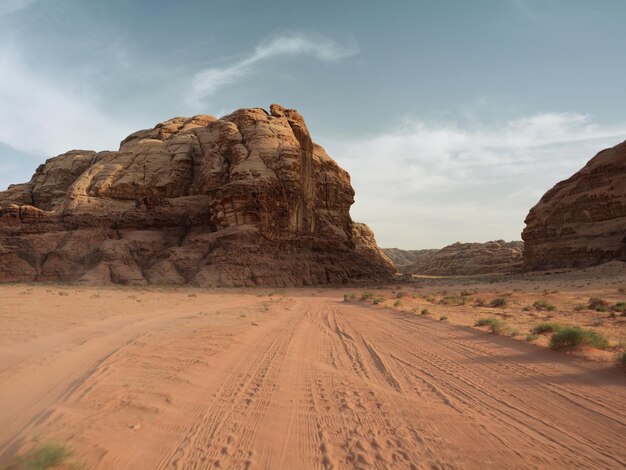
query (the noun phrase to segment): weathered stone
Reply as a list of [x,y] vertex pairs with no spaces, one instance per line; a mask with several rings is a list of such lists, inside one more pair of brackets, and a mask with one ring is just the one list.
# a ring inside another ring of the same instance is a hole
[[269,113],[262,109],[242,109],[220,119],[203,115],[190,118],[174,118],[150,129],[135,132],[122,141],[118,152],[72,151],[51,159],[38,168],[30,183],[14,185],[0,194],[0,281],[76,281],[138,284],[153,283],[238,286],[273,285],[285,286],[389,279],[393,268],[378,248],[368,227],[352,222],[348,211],[355,199],[349,176],[313,141],[299,112],[272,105]]
[[398,267],[403,273],[438,276],[469,275],[500,273],[509,273],[517,271],[521,268],[524,243],[520,241],[505,242],[503,239],[484,243],[462,243],[458,242],[436,250],[416,250],[411,254],[416,257],[412,263]]
[[536,206],[531,209],[525,221],[526,227],[521,235],[525,242],[524,267],[531,270],[588,266],[612,260],[626,260],[626,141],[614,147],[602,151],[589,161],[582,169],[566,180],[560,182],[545,194]]

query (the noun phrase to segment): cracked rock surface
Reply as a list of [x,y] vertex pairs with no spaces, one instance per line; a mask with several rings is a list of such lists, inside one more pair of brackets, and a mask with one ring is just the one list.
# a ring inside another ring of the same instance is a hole
[[273,104],[268,112],[259,108],[239,110],[219,119],[208,115],[172,119],[149,129],[135,132],[122,141],[119,151],[98,152],[74,150],[48,160],[37,169],[30,182],[11,186],[0,194],[0,281],[81,281],[93,283],[156,284],[187,284],[207,286],[291,286],[389,279],[394,269],[376,245],[373,233],[367,226],[353,222],[348,212],[355,199],[348,173],[312,141],[303,118],[298,112]]
[[526,226],[521,236],[525,242],[524,255],[524,266],[528,269],[548,269],[566,267],[584,267],[612,260],[626,260],[626,141],[611,148],[603,150],[588,162],[582,169],[566,180],[559,182],[542,197],[538,204],[531,209],[525,221]]

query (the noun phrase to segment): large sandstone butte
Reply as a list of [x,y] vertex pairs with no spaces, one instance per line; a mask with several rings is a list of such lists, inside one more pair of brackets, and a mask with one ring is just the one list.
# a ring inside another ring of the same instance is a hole
[[[484,243],[455,243],[440,249],[426,250],[415,250],[403,253],[397,249],[384,249],[385,254],[394,262],[399,270],[408,274],[413,274],[439,276],[448,276],[505,273],[509,273],[517,271],[521,268],[524,243],[520,241],[505,242],[503,239]],[[400,264],[405,258],[410,259],[410,263]]]
[[612,260],[626,260],[626,141],[614,147],[601,151],[580,170],[568,179],[560,182],[545,194],[536,206],[531,209],[525,221],[526,226],[521,236],[525,240],[524,265],[526,269],[545,269],[588,266]]
[[0,281],[84,281],[92,283],[153,284],[187,284],[203,286],[289,286],[389,279],[393,269],[376,244],[373,234],[365,225],[352,222],[348,212],[355,198],[348,173],[339,167],[311,137],[299,112],[272,105],[269,113],[262,109],[242,109],[220,119],[205,115],[171,119],[151,129],[135,132],[122,141],[119,151],[97,152],[75,150],[50,159],[39,167],[29,183],[13,185],[0,194]]

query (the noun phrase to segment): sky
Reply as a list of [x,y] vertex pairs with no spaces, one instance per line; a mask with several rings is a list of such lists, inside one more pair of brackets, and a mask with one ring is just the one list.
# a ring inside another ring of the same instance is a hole
[[123,0],[0,0],[0,188],[27,180],[45,159],[72,149],[115,150],[124,136],[175,116],[206,114],[221,116],[244,107],[268,107],[272,102],[301,111],[314,138],[351,175],[356,194],[352,217],[371,226],[380,246],[410,249],[437,248],[451,243],[519,239],[528,210],[557,182],[572,175],[600,150],[626,140],[624,45],[626,41],[626,0],[414,0],[385,2],[362,0],[299,2],[295,1]]

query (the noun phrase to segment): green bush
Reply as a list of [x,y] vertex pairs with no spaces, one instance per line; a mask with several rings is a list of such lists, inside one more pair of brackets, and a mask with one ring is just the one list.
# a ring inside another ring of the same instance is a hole
[[488,326],[491,333],[496,334],[502,334],[507,332],[508,328],[506,324],[502,320],[495,318],[482,318],[477,321],[474,325],[475,327]]
[[360,300],[365,301],[370,299],[375,296],[374,295],[374,294],[370,292],[364,292],[361,296]]
[[439,321],[446,321],[448,317],[444,315],[442,315],[439,319]]
[[47,444],[32,451],[20,459],[22,465],[18,468],[23,468],[29,470],[43,470],[60,466],[70,455],[70,453],[64,446],[55,444]]
[[557,323],[549,322],[546,323],[541,323],[535,326],[531,329],[531,333],[538,335],[544,333],[554,333],[560,331],[564,326]]
[[465,303],[465,299],[461,297],[462,298],[460,298],[456,296],[447,296],[442,298],[439,302],[440,304],[445,305],[464,305]]
[[616,312],[620,312],[625,315],[626,311],[626,302],[618,302],[610,309]]
[[427,309],[425,308],[421,310],[421,315],[429,315],[430,313],[431,312]]
[[606,301],[600,298],[597,297],[593,297],[589,299],[588,308],[591,310],[593,310],[601,312],[607,311],[609,307],[609,303]]
[[402,305],[401,304],[400,300],[396,300],[393,305],[394,307],[398,307]]
[[572,326],[562,328],[551,337],[550,346],[553,349],[571,349],[583,346],[593,347],[599,349],[606,349],[609,347],[609,343],[604,337],[597,333],[589,330],[585,330],[579,327]]
[[490,307],[495,308],[504,308],[507,306],[508,300],[504,297],[496,297],[489,303]]
[[352,293],[350,294],[344,294],[344,300],[345,302],[349,302],[356,299],[356,294]]
[[553,311],[557,308],[555,306],[551,304],[544,300],[540,300],[533,303],[533,308],[534,306],[535,310],[542,311]]
[[372,300],[372,304],[376,305],[381,303],[385,302],[386,298],[382,296],[377,296],[379,297],[374,297]]
[[574,306],[573,310],[577,312],[585,310],[587,310],[587,305],[581,304],[579,304]]
[[533,333],[526,335],[526,340],[529,341],[533,341],[537,339],[538,339],[539,336],[536,334],[531,334]]

